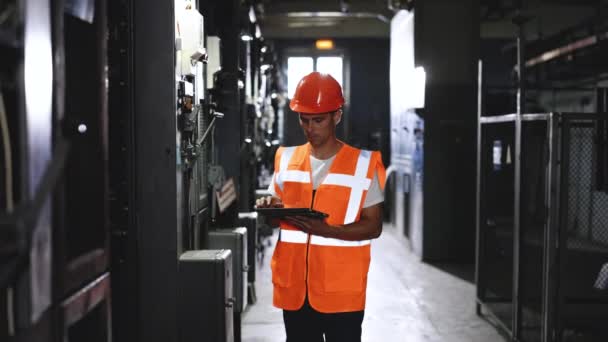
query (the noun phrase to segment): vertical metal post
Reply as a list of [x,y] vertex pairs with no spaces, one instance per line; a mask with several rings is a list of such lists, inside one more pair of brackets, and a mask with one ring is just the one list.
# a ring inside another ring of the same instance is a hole
[[521,282],[520,271],[521,236],[520,203],[521,167],[521,152],[522,116],[525,111],[525,88],[524,41],[523,26],[523,21],[517,21],[519,27],[518,31],[517,46],[518,54],[517,58],[518,72],[517,111],[515,122],[515,133],[514,142],[515,146],[514,165],[514,211],[513,254],[513,305],[514,307],[512,315],[512,336],[513,340],[520,340],[521,316],[521,309],[520,286]]
[[[212,127],[211,134],[211,142],[210,146],[211,152],[211,165],[217,165],[218,161],[218,154],[219,152],[216,147],[215,136],[215,126]],[[211,212],[210,219],[211,217],[211,222],[215,222],[217,214],[216,215],[217,209],[217,197],[215,192],[216,188],[212,187],[211,192]]]
[[483,63],[480,59],[478,62],[478,91],[477,114],[477,152],[476,169],[477,173],[476,178],[476,252],[475,273],[476,295],[476,311],[477,315],[481,315],[481,305],[479,301],[482,298],[485,291],[485,285],[480,272],[484,269],[480,263],[484,261],[483,254],[482,242],[481,219],[482,215],[481,210],[481,201],[480,197],[482,193],[481,186],[481,179],[482,175],[481,170],[482,146],[481,147],[482,139],[481,119],[482,115],[482,81]]
[[[595,213],[595,197],[596,181],[597,179],[594,175],[592,171],[591,172],[588,190],[589,194],[588,203],[587,228],[588,226],[587,234],[587,238],[589,242],[593,242],[594,238],[594,227],[593,220]],[[595,152],[595,147],[592,145],[591,162],[591,170],[598,170],[597,169],[597,156]],[[597,130],[593,128],[592,144],[597,143]],[[580,142],[581,147],[584,145]],[[594,124],[597,125],[597,122]]]
[[562,270],[561,262],[566,259],[568,249],[567,244],[568,238],[566,233],[568,228],[569,214],[569,204],[570,170],[571,126],[571,122],[567,117],[561,116],[560,119],[561,123],[560,136],[560,150],[561,154],[559,183],[559,222],[557,226],[556,249],[556,265],[555,276],[553,284],[555,293],[552,299],[554,303],[553,310],[550,314],[553,315],[553,341],[557,340],[561,330],[561,315],[560,311],[563,306],[563,301],[564,295],[561,287],[564,278],[568,276]]
[[550,342],[554,340],[553,332],[554,322],[554,309],[556,276],[556,256],[557,230],[559,226],[559,218],[556,216],[559,211],[559,187],[557,183],[559,180],[559,164],[558,147],[557,120],[555,114],[551,113],[547,123],[547,147],[548,159],[546,165],[545,200],[546,206],[544,252],[542,307],[541,318],[542,316],[541,339],[542,342]]

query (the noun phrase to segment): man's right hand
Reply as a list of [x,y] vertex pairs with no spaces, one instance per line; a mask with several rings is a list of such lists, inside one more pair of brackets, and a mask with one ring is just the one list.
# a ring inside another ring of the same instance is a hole
[[279,198],[272,196],[264,196],[266,197],[257,198],[255,207],[258,208],[283,208],[284,206],[280,198]]

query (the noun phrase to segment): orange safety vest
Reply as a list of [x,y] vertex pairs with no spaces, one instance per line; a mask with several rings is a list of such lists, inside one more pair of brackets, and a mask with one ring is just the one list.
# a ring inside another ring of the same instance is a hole
[[[317,311],[327,313],[361,311],[365,307],[367,276],[370,260],[370,240],[360,241],[347,241],[308,234],[282,221],[280,235],[271,261],[272,277],[274,288],[273,303],[276,307],[288,310],[296,310],[302,307],[307,295],[310,305]],[[359,220],[360,215],[365,198],[375,172],[383,189],[385,180],[385,172],[380,153],[357,149],[344,144],[337,154],[326,177],[316,190],[313,203],[313,191],[310,161],[310,144],[300,146],[281,148],[277,151],[275,158],[275,174],[273,180],[276,193],[287,208],[311,208],[329,214],[327,224],[340,227]]]

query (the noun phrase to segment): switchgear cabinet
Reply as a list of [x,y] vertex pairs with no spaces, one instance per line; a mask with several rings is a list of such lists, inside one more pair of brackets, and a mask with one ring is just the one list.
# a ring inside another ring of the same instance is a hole
[[179,341],[184,342],[204,341],[217,342],[234,342],[233,310],[235,301],[232,294],[232,260],[233,256],[230,250],[198,250],[186,252],[179,257]]

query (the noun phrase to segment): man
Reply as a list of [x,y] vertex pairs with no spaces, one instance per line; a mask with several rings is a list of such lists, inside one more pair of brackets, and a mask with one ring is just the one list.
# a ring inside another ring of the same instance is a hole
[[347,341],[361,341],[361,326],[363,319],[366,295],[367,275],[370,259],[370,240],[380,236],[382,228],[382,208],[385,173],[380,153],[356,149],[337,139],[335,132],[342,115],[343,98],[340,84],[329,75],[314,72],[301,79],[289,107],[299,114],[300,124],[308,141],[305,145],[278,149],[275,158],[275,172],[269,190],[273,196],[258,199],[256,207],[312,208],[330,215],[324,220],[297,216],[281,221],[279,239],[271,261],[272,279],[274,287],[273,304],[282,309],[288,342]]

